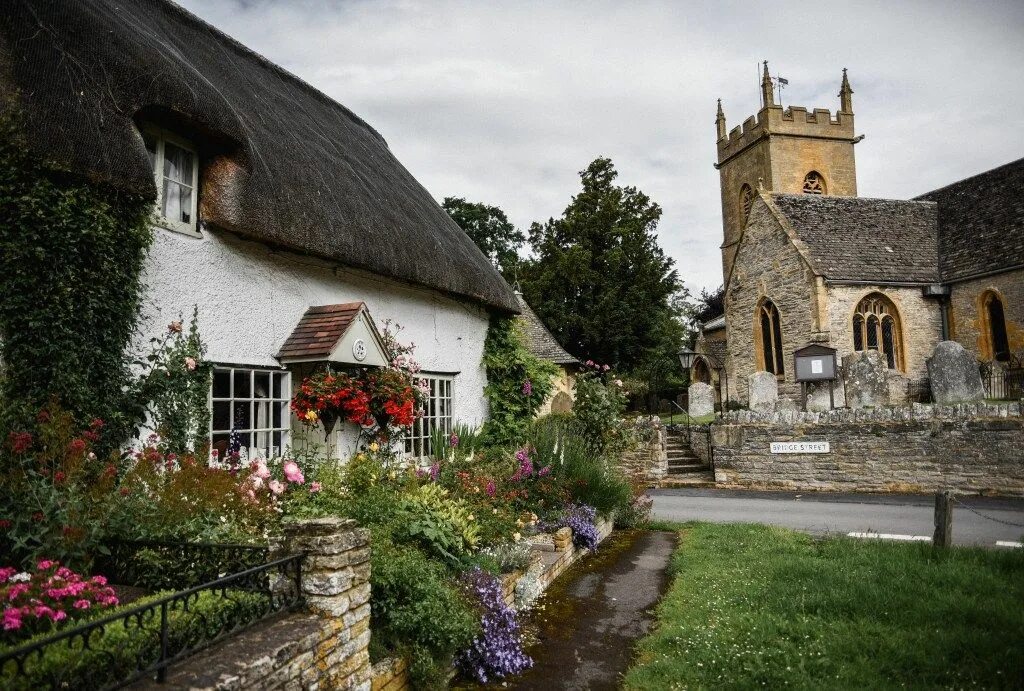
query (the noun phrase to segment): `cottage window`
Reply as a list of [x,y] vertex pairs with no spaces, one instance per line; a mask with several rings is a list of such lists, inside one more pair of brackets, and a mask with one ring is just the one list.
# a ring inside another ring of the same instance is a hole
[[883,354],[889,368],[903,370],[902,338],[898,313],[890,300],[881,294],[877,293],[866,296],[859,304],[851,321],[854,351],[875,350]]
[[998,294],[990,290],[983,295],[982,301],[984,312],[984,316],[987,321],[990,351],[989,355],[993,360],[1005,362],[1010,360],[1010,350],[1006,325],[1004,305]]
[[757,351],[759,369],[778,375],[783,375],[784,371],[780,314],[773,302],[765,299],[758,309],[758,322],[755,342],[759,347]]
[[827,194],[824,177],[816,171],[810,171],[804,178],[802,191],[806,194],[822,195]]
[[235,444],[245,449],[249,458],[260,457],[267,458],[280,455],[289,444],[291,383],[289,372],[282,370],[229,367],[216,367],[213,374],[212,395],[211,437],[212,447],[223,459]]
[[198,235],[197,216],[198,156],[194,147],[188,142],[162,129],[146,128],[142,133],[154,173],[158,196],[156,206],[159,225],[169,229],[193,235]]
[[405,454],[410,457],[419,458],[429,457],[434,452],[432,440],[434,433],[450,434],[452,429],[452,393],[453,377],[442,375],[418,374],[418,379],[425,380],[429,388],[429,394],[424,403],[424,415],[415,421],[405,439]]

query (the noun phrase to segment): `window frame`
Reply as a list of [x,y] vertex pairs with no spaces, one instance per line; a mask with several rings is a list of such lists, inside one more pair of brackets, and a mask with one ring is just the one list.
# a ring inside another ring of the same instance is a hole
[[[435,396],[433,387],[424,408],[424,414],[415,421],[402,440],[403,455],[409,460],[422,460],[430,457],[433,451],[430,447],[433,431],[429,425],[438,419],[445,434],[450,434],[454,424],[453,408],[456,374],[427,372],[420,372],[415,375],[416,379],[438,382],[438,391],[445,391],[441,396]],[[444,411],[441,415],[436,411],[444,407]],[[441,405],[435,407],[435,401],[440,401]]]
[[[982,292],[981,303],[982,321],[986,332],[984,335],[987,339],[987,355],[989,360],[996,362],[1010,362],[1011,354],[1009,342],[1009,335],[1006,322],[1006,304],[1001,295],[994,290],[989,289]],[[998,304],[1000,313],[1001,333],[997,334],[996,324],[993,318],[992,308],[994,304]],[[999,347],[1005,345],[1005,349]]]
[[[804,176],[802,184],[802,193],[817,196],[828,196],[828,184],[823,174],[816,170],[810,170]],[[818,191],[815,191],[813,188],[809,189],[809,183],[812,175],[815,176],[818,186]]]
[[[865,352],[873,349],[884,356],[888,368],[901,372],[906,372],[902,325],[898,310],[892,300],[882,292],[874,292],[866,295],[858,301],[850,318],[853,352]],[[889,325],[891,350],[886,345],[886,325]]]
[[[201,237],[198,220],[199,173],[200,161],[197,147],[190,141],[166,129],[146,124],[142,129],[143,137],[150,135],[155,139],[156,147],[153,169],[153,173],[157,191],[154,213],[155,223],[162,228],[194,237]],[[163,215],[164,182],[165,178],[163,173],[166,142],[190,153],[193,157],[190,209],[191,222],[187,223],[170,219]]]
[[[758,303],[755,322],[755,328],[757,363],[762,370],[773,374],[779,378],[784,378],[785,372],[783,349],[783,337],[781,323],[781,314],[776,304],[769,298],[764,298]],[[771,362],[768,361],[771,354]]]
[[[214,365],[208,397],[210,416],[209,430],[211,446],[211,455],[214,448],[214,435],[229,434],[233,431],[249,435],[250,443],[247,447],[247,456],[250,460],[256,457],[268,458],[273,456],[273,435],[277,432],[282,433],[277,455],[282,455],[291,442],[292,420],[290,405],[292,394],[292,374],[288,369],[262,366],[220,363]],[[215,403],[229,402],[229,429],[222,429],[215,427]],[[235,428],[234,420],[237,403],[247,403],[249,407],[249,426],[243,430]],[[249,396],[235,396],[236,376],[237,372],[249,372]],[[229,388],[227,397],[214,395],[216,375],[228,371]],[[268,373],[270,385],[267,398],[256,397],[256,375],[258,374]],[[267,426],[255,426],[257,402],[270,404]],[[254,444],[257,434],[269,434],[269,443],[264,447]],[[274,426],[273,405],[280,405],[281,409],[280,426]],[[279,395],[275,397],[273,385],[275,375],[283,375]],[[256,451],[255,455],[251,453],[252,448]]]

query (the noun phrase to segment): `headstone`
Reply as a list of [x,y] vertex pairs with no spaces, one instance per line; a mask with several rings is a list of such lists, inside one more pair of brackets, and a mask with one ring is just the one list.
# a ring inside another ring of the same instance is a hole
[[714,413],[714,404],[715,396],[713,387],[705,383],[695,383],[690,386],[688,390],[688,412],[691,417],[700,417],[712,414]]
[[851,408],[861,408],[885,406],[890,404],[889,396],[888,367],[885,357],[875,349],[851,354],[843,357],[843,366],[846,400],[846,404]]
[[[830,410],[834,400],[834,408],[845,408],[845,398],[843,382],[839,380],[833,381],[807,382],[807,393],[806,408],[808,412],[822,412]],[[830,396],[830,383],[834,387]]]
[[927,362],[933,400],[938,404],[945,404],[978,401],[985,397],[978,364],[974,357],[960,344],[954,341],[943,341],[937,344],[932,356]]
[[778,400],[778,381],[776,375],[765,371],[759,371],[749,376],[749,408],[758,412],[767,413],[775,412]]

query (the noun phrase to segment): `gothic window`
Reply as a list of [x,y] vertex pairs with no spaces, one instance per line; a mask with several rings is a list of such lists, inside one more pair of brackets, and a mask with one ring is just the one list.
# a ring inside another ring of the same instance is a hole
[[883,354],[889,368],[903,370],[902,337],[898,313],[890,300],[880,293],[874,293],[866,297],[860,302],[852,319],[853,343],[855,351],[875,350]]
[[806,174],[803,183],[803,193],[808,194],[823,195],[827,193],[824,177],[816,171],[812,171]]
[[778,375],[784,374],[781,327],[780,314],[772,301],[765,299],[758,308],[758,323],[755,341],[759,347],[757,352],[758,356],[758,364],[762,370]]
[[991,359],[1004,362],[1010,360],[1010,352],[1005,319],[1005,312],[1003,303],[999,296],[993,291],[987,291],[983,296],[982,302],[984,310],[984,316],[987,322]]
[[740,206],[742,221],[744,225],[746,224],[755,196],[754,192],[750,185],[745,184],[741,187],[740,196]]

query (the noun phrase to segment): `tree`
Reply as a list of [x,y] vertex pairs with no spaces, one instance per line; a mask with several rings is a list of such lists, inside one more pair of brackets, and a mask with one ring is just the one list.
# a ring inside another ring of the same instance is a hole
[[515,227],[500,208],[481,203],[467,202],[464,198],[446,197],[442,204],[443,208],[477,245],[507,280],[513,280],[519,261],[518,251],[526,239],[524,233]]
[[724,286],[719,286],[718,288],[710,292],[703,288],[695,306],[692,318],[694,329],[698,329],[701,325],[718,317],[724,315],[725,311],[724,299],[725,295]]
[[617,174],[611,159],[597,158],[581,174],[582,188],[559,218],[533,224],[528,234],[534,257],[522,267],[526,299],[564,347],[578,357],[612,365],[632,373],[644,362],[659,361],[663,369],[670,366],[683,339],[682,324],[670,300],[682,289],[672,262],[658,245],[655,233],[662,212],[660,207],[635,187],[621,187],[614,184]]

